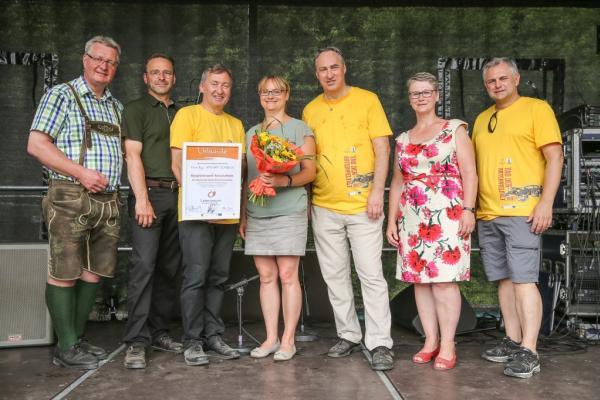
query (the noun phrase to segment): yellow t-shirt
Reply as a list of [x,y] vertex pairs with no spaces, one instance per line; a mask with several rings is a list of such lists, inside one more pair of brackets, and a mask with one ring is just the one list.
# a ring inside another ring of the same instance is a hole
[[[193,105],[182,108],[178,111],[171,125],[170,132],[170,146],[176,148],[183,149],[183,142],[203,142],[226,143],[241,143],[243,155],[246,151],[245,144],[245,131],[240,120],[226,113],[217,115],[210,112],[200,105]],[[178,216],[180,222],[181,220],[181,208],[182,200],[180,187],[179,195]],[[238,220],[233,219],[231,220],[220,220],[214,223],[231,224],[236,224]]]
[[495,105],[479,114],[474,124],[473,135],[479,181],[479,189],[477,219],[490,220],[500,216],[529,216],[539,201],[542,192],[546,162],[541,149],[545,145],[552,143],[562,143],[560,130],[553,111],[545,101],[526,97],[521,97],[507,108],[498,111],[496,127],[493,133],[488,133],[488,124],[492,115],[496,110]]
[[306,106],[303,112],[303,119],[314,133],[317,146],[317,174],[313,186],[312,204],[343,214],[357,214],[366,210],[367,199],[371,189],[374,175],[375,155],[371,139],[392,135],[391,129],[380,101],[374,93],[352,86],[343,98],[334,101],[325,99],[323,95],[319,95]]

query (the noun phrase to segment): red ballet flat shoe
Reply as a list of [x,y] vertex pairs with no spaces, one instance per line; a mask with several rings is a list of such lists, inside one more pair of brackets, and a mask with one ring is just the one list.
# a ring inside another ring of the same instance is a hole
[[430,352],[424,352],[422,351],[415,354],[412,358],[413,363],[422,364],[428,363],[429,362],[435,357],[439,354],[440,349],[439,345],[434,351]]
[[436,357],[434,361],[433,368],[440,371],[449,370],[455,368],[457,361],[456,353],[452,359],[448,360],[441,357]]

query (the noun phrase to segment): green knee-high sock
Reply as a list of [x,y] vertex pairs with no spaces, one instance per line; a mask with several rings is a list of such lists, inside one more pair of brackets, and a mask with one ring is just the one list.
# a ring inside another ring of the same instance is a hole
[[99,286],[99,283],[92,283],[80,280],[78,280],[75,287],[76,291],[75,322],[75,332],[78,338],[82,336],[91,311],[95,302],[97,290]]
[[58,345],[61,351],[66,350],[77,342],[77,337],[74,324],[75,298],[75,287],[59,287],[47,283],[45,295],[47,305],[52,321],[54,329],[58,338]]

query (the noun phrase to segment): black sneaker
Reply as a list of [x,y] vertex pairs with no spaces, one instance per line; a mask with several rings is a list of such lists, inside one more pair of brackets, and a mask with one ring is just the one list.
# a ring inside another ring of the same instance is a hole
[[186,364],[191,366],[204,365],[208,364],[209,362],[208,358],[203,349],[202,342],[192,342],[184,351],[184,359]]
[[183,352],[183,348],[182,343],[177,342],[172,339],[169,335],[165,334],[160,336],[153,341],[152,347],[157,350],[162,351],[172,352],[177,354],[181,354]]
[[382,371],[390,370],[394,367],[393,358],[394,354],[392,350],[384,346],[380,346],[373,349],[372,354],[371,366],[373,370]]
[[360,350],[360,343],[355,343],[342,338],[339,338],[338,342],[332,347],[330,349],[327,354],[330,357],[337,358],[344,357],[349,355],[353,352]]
[[538,354],[534,353],[530,350],[526,348],[522,348],[514,354],[511,361],[505,365],[504,374],[509,376],[521,378],[530,378],[531,376],[540,372],[540,363]]
[[211,337],[207,340],[207,349],[215,352],[218,358],[225,359],[236,359],[240,357],[239,352],[233,349],[225,343],[220,335],[216,335]]
[[103,360],[107,358],[108,354],[105,349],[98,346],[92,345],[84,335],[78,339],[78,344],[80,348],[84,351],[93,355],[99,360]]
[[146,368],[146,346],[142,343],[134,342],[127,348],[124,360],[124,366],[129,369],[142,369]]
[[62,351],[57,346],[55,349],[52,361],[54,365],[70,368],[79,368],[88,370],[91,369],[95,369],[99,367],[98,360],[94,355],[84,351],[76,344],[66,350]]
[[520,344],[515,342],[508,337],[504,337],[499,344],[492,348],[485,350],[481,355],[481,357],[489,361],[495,362],[502,363],[510,361],[515,353],[521,349]]

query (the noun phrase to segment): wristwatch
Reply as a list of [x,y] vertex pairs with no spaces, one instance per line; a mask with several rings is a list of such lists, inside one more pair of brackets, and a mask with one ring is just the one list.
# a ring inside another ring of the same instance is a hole
[[474,213],[476,212],[476,209],[473,207],[469,207],[463,206],[462,209]]

